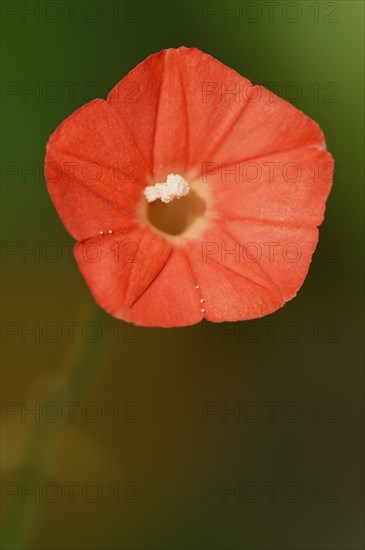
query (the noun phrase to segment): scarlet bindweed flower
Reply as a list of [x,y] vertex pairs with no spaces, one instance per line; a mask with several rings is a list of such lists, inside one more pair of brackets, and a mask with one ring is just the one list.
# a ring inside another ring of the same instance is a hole
[[96,99],[77,110],[58,127],[49,140],[46,158],[46,177],[50,195],[66,228],[76,238],[75,256],[81,271],[99,305],[114,316],[139,325],[169,327],[191,325],[205,318],[214,322],[252,319],[271,313],[295,296],[305,279],[318,238],[317,226],[321,224],[332,181],[333,159],[326,149],[323,135],[318,125],[300,111],[261,86],[253,86],[248,80],[210,56],[196,49],[183,47],[162,51],[147,58],[114,87],[106,100]]

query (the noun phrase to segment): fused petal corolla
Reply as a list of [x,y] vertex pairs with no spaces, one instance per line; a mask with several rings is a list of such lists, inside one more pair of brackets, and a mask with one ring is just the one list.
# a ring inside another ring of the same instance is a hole
[[214,322],[250,319],[269,314],[294,297],[305,279],[318,238],[317,226],[323,221],[325,205],[332,183],[333,159],[326,149],[323,135],[318,125],[299,110],[261,86],[253,86],[248,80],[210,56],[196,49],[183,47],[163,51],[148,57],[114,87],[106,101],[97,99],[80,108],[59,126],[48,141],[45,169],[48,190],[63,223],[76,240],[75,256],[81,271],[99,305],[116,317],[141,325],[168,327],[191,325],[205,318]]

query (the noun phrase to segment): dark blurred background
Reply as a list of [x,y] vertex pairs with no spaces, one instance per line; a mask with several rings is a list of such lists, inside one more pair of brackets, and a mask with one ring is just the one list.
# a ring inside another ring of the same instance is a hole
[[[362,239],[361,235],[363,127],[363,3],[359,1],[314,2],[82,1],[2,2],[2,344],[2,477],[3,549],[241,550],[353,550],[363,548],[363,502]],[[217,325],[208,323],[170,330],[137,328],[113,319],[98,309],[72,257],[72,243],[49,199],[43,177],[43,163],[47,138],[64,118],[93,97],[105,97],[118,80],[152,52],[181,45],[197,46],[256,83],[274,87],[276,92],[320,123],[336,163],[336,178],[320,233],[320,242],[308,276],[297,297],[278,312],[257,321]]]

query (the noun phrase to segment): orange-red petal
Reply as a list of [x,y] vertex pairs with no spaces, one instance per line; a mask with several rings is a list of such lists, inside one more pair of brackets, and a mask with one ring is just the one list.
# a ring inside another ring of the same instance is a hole
[[75,246],[75,255],[78,265],[98,304],[114,316],[144,326],[152,326],[169,327],[190,325],[198,322],[202,317],[201,309],[191,270],[184,251],[178,248],[174,249],[166,241],[147,228],[142,228],[130,224],[125,230],[85,240]]
[[287,152],[306,146],[315,145],[324,148],[325,144],[323,134],[317,123],[308,117],[304,113],[262,86],[256,86],[250,89],[246,106],[214,151],[207,155],[207,160],[211,162],[224,162],[228,164],[246,160],[259,158],[265,155]]
[[140,298],[128,311],[124,318],[139,325],[148,326],[157,326],[167,328],[191,325],[200,321],[203,317],[202,306],[199,300],[200,296],[185,250],[176,247],[165,265],[153,282]]
[[230,220],[222,224],[222,234],[228,233],[235,242],[240,242],[242,249],[243,257],[251,257],[252,260],[281,293],[285,302],[292,299],[297,293],[304,281],[307,274],[312,256],[318,241],[318,228],[306,226],[300,227],[289,227],[285,224],[266,222],[261,223],[241,220]]
[[332,156],[326,151],[315,146],[309,146],[264,156],[256,160],[239,162],[229,165],[217,164],[212,174],[205,177],[205,181],[211,193],[214,203],[214,209],[220,212],[223,217],[231,220],[242,219],[248,222],[257,220],[262,223],[267,222],[279,222],[288,228],[295,226],[319,226],[323,220],[326,202],[332,183],[334,165]]
[[[181,47],[177,49],[169,49],[150,56],[126,76],[109,94],[108,100],[118,112],[124,122],[134,134],[143,149],[143,153],[152,163],[154,177],[158,179],[171,171],[199,172],[207,153],[219,145],[242,112],[248,102],[251,82],[209,55],[197,49]],[[239,87],[241,91],[238,98],[236,91]]]
[[106,101],[94,100],[79,109],[64,121],[51,136],[47,146],[45,172],[49,193],[65,226],[74,237],[79,240],[96,235],[100,232],[123,227],[128,219],[135,217],[135,204],[140,198],[144,188],[148,170],[132,137]]
[[205,233],[201,241],[196,240],[189,243],[189,257],[201,298],[201,306],[204,310],[204,317],[213,322],[233,321],[256,318],[268,314],[282,306],[285,300],[281,290],[264,270],[258,262],[252,261],[250,254],[245,254],[243,235],[232,235],[220,224],[214,222]]
[[[137,225],[129,224],[124,231],[117,231],[85,240],[75,245],[74,253],[79,267],[95,298],[99,305],[116,317],[124,319],[127,313],[141,298],[162,272],[172,252],[171,247],[166,240],[155,235],[147,228],[142,228]],[[156,301],[155,308],[161,307],[161,304]]]

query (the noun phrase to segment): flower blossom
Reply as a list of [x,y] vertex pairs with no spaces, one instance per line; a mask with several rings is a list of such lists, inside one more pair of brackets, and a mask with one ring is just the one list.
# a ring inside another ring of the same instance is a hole
[[106,100],[96,99],[81,107],[65,120],[50,137],[47,147],[45,170],[49,193],[65,227],[76,240],[74,257],[97,303],[113,316],[143,326],[171,327],[192,325],[205,318],[211,322],[233,321],[257,318],[275,311],[295,296],[305,280],[318,239],[318,227],[323,220],[325,205],[332,183],[333,159],[326,149],[323,133],[317,124],[303,113],[262,86],[255,86],[248,80],[212,57],[194,48],[181,48],[162,51],[149,57],[136,67],[112,89]]

